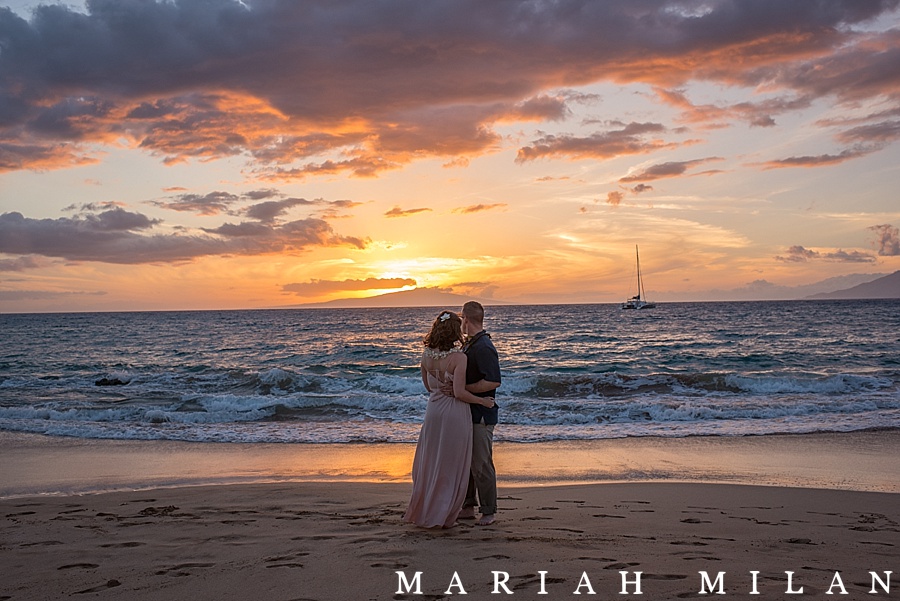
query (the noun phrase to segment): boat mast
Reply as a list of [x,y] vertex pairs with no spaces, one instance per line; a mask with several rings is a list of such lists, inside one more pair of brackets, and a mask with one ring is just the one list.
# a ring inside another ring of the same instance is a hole
[[637,276],[638,292],[637,297],[640,301],[643,297],[643,288],[640,265],[638,249],[638,245],[636,243],[636,254]]

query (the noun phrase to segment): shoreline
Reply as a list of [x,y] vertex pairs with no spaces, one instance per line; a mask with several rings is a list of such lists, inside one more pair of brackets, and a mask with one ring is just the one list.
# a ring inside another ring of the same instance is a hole
[[[649,437],[531,443],[496,442],[495,459],[501,489],[518,486],[542,487],[578,484],[658,482],[710,483],[900,493],[900,429],[839,433],[797,434],[734,437],[696,436],[681,438]],[[40,496],[59,496],[214,485],[336,482],[393,484],[408,484],[415,445],[410,443],[254,444],[64,438],[0,431],[0,499]]]

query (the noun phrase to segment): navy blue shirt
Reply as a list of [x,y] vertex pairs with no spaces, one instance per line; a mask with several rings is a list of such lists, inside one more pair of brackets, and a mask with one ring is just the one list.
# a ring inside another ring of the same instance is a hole
[[[471,341],[464,347],[467,358],[466,384],[470,385],[483,380],[500,383],[501,378],[498,353],[491,340],[489,335],[484,330],[472,337]],[[480,423],[482,418],[487,425],[498,424],[498,406],[495,401],[494,407],[490,408],[474,404],[470,404],[473,419],[473,423]],[[496,397],[496,389],[482,393],[472,393],[480,397]]]

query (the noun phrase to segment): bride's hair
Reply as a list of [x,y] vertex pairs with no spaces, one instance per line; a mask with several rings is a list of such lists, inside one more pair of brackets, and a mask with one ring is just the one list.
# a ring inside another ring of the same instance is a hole
[[462,340],[461,323],[461,319],[456,313],[448,311],[442,311],[435,320],[429,333],[424,337],[423,342],[426,347],[436,349],[442,351],[447,351],[451,349]]

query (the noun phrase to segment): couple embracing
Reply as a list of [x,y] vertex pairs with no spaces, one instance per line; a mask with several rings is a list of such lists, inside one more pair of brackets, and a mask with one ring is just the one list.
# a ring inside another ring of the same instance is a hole
[[480,302],[468,301],[460,314],[444,311],[439,314],[425,338],[421,367],[422,380],[430,395],[412,467],[413,489],[408,509],[402,519],[422,527],[452,527],[458,518],[475,518],[475,506],[480,504],[481,517],[477,523],[484,526],[493,523],[497,505],[496,476],[492,458],[493,429],[498,420],[498,408],[494,401],[494,391],[501,383],[498,353],[483,327],[484,310]]

